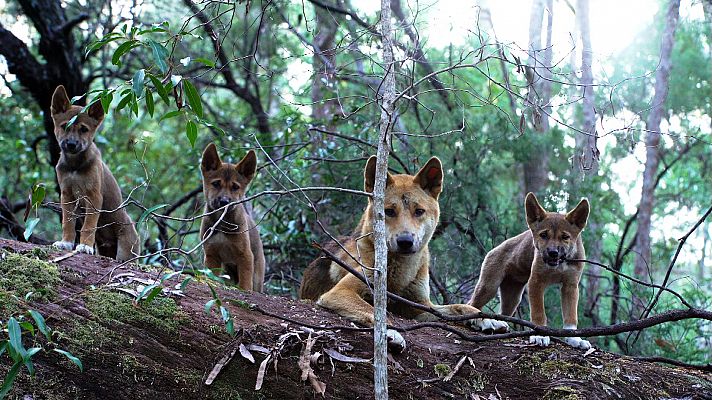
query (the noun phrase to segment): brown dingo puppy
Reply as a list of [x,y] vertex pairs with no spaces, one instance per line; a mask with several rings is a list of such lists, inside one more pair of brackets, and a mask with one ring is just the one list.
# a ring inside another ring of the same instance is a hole
[[[138,256],[140,252],[139,238],[132,221],[126,211],[121,207],[122,197],[119,187],[114,177],[102,160],[100,151],[93,142],[94,135],[104,119],[104,112],[100,102],[95,102],[83,113],[83,107],[71,105],[64,86],[60,85],[56,89],[52,97],[51,112],[55,127],[54,132],[61,149],[61,154],[56,170],[61,192],[62,224],[62,240],[54,243],[55,247],[67,250],[74,249],[76,219],[82,217],[84,221],[80,233],[80,241],[75,250],[93,255],[95,243],[99,254],[122,261]],[[72,124],[68,124],[73,117],[77,117]]]
[[231,205],[220,222],[224,210],[219,210],[234,201],[244,198],[247,187],[255,175],[256,167],[256,156],[254,151],[249,151],[238,164],[223,163],[218,154],[215,145],[211,143],[204,149],[201,165],[203,180],[203,188],[206,200],[205,212],[210,214],[202,218],[200,237],[206,240],[203,244],[205,266],[218,273],[222,268],[241,289],[262,292],[265,270],[265,261],[262,244],[257,226],[246,211],[244,204]]
[[[388,174],[385,195],[385,215],[388,255],[388,290],[408,299],[432,308],[446,315],[454,316],[477,313],[478,309],[465,304],[437,305],[432,303],[429,296],[429,265],[430,259],[428,244],[439,220],[439,209],[438,198],[442,188],[443,172],[440,160],[433,156],[415,176],[403,174],[395,175]],[[362,325],[373,326],[374,321],[371,291],[363,282],[327,258],[319,258],[310,264],[304,274],[300,290],[300,298],[316,300],[318,304]],[[339,248],[337,254],[340,259],[373,280],[373,271],[361,268],[352,256],[369,268],[374,266],[374,244],[372,235],[373,207],[371,198],[360,221],[356,234],[358,238],[345,239],[343,244],[348,253]],[[434,321],[438,318],[429,313],[394,302],[388,309],[402,317],[425,321]],[[468,325],[487,331],[506,331],[506,323],[487,319],[467,320]],[[373,192],[375,177],[376,156],[368,160],[364,174],[365,192]],[[388,329],[388,343],[400,350],[405,347],[405,341],[397,331]]]
[[[578,286],[583,270],[582,263],[567,262],[566,259],[585,259],[585,251],[580,234],[586,225],[589,212],[589,204],[587,199],[582,199],[576,207],[565,215],[546,211],[542,208],[534,194],[528,192],[525,202],[526,220],[530,229],[505,241],[487,254],[481,268],[480,276],[473,295],[468,304],[480,309],[495,296],[499,288],[502,315],[512,316],[520,302],[524,288],[528,284],[531,321],[538,325],[545,326],[547,322],[544,306],[544,292],[547,287],[554,284],[561,284],[561,298],[564,329],[577,329],[577,308],[579,292]],[[589,349],[592,345],[587,341],[577,337],[568,337],[563,340],[573,347]],[[550,341],[549,336],[530,336],[530,342],[546,347]]]

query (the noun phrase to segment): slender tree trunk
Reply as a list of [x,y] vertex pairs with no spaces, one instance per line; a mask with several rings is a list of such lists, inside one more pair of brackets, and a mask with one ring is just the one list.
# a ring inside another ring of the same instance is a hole
[[[550,79],[552,75],[550,70],[553,56],[552,48],[553,0],[533,0],[529,31],[530,38],[529,49],[529,68],[528,72],[529,90],[527,98],[528,105],[532,111],[530,119],[534,126],[536,134],[543,135],[549,131],[549,120],[548,116],[551,112],[550,100],[552,88]],[[524,163],[524,193],[531,192],[538,193],[544,188],[547,182],[549,153],[545,149],[541,151],[532,151],[529,156],[528,161]],[[542,49],[541,36],[543,15],[547,16],[547,29],[546,44]]]
[[391,144],[391,126],[394,117],[395,85],[395,66],[393,52],[393,34],[391,24],[391,7],[390,0],[381,0],[381,30],[383,51],[384,81],[384,92],[381,104],[380,130],[377,151],[377,158],[374,191],[373,189],[374,219],[375,270],[374,279],[374,315],[375,319],[374,330],[374,385],[375,399],[380,400],[388,399],[387,348],[386,326],[387,322],[387,253],[385,224],[384,203],[389,149]]
[[491,12],[489,6],[489,0],[479,0],[478,2],[480,9],[479,23],[484,30],[489,32],[494,40],[500,57],[500,65],[502,73],[503,84],[507,91],[510,108],[513,115],[516,115],[516,102],[511,87],[508,68],[509,66],[505,59],[504,48],[497,38],[491,16]]
[[[579,186],[586,175],[594,178],[598,171],[598,155],[596,131],[595,95],[593,84],[592,63],[592,49],[590,37],[589,6],[589,0],[578,0],[576,9],[577,25],[579,30],[581,43],[581,77],[580,82],[582,86],[582,119],[581,130],[586,133],[576,133],[576,153],[574,157],[573,174],[575,181],[574,186]],[[585,313],[592,313],[596,306],[595,302],[599,287],[599,277],[602,268],[590,264],[587,268],[590,274],[586,282],[586,302]],[[600,233],[601,227],[597,220],[593,220],[588,224],[587,235],[591,240],[591,245],[587,250],[590,260],[600,261],[602,253],[602,241]],[[586,190],[578,190],[580,194],[585,195]],[[575,197],[574,202],[579,200]]]
[[660,125],[665,109],[671,66],[671,56],[679,14],[680,0],[670,0],[667,7],[665,27],[663,31],[659,65],[655,77],[654,94],[650,111],[646,124],[647,133],[645,142],[646,150],[646,158],[638,217],[638,225],[636,247],[636,255],[634,272],[637,277],[644,279],[650,274],[649,265],[651,258],[650,222],[653,210],[655,181],[660,160],[661,153],[660,144]]

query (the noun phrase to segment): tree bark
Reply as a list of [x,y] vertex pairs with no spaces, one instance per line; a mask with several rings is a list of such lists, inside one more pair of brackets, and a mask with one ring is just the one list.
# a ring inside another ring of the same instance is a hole
[[50,113],[51,98],[55,88],[61,84],[65,86],[70,96],[82,95],[87,92],[89,84],[82,72],[82,51],[76,44],[71,29],[89,16],[81,14],[71,19],[68,18],[59,0],[17,0],[24,14],[32,23],[39,36],[38,52],[44,60],[43,64],[33,55],[28,46],[0,24],[0,55],[4,56],[7,62],[9,72],[16,75],[19,82],[33,96],[43,113],[43,122],[47,138],[50,163],[55,166],[59,160],[60,150],[54,134],[54,126]]
[[[529,32],[530,39],[529,48],[529,92],[527,96],[527,102],[532,111],[530,117],[534,127],[534,134],[541,135],[547,134],[549,130],[549,115],[551,111],[550,101],[552,88],[551,81],[551,68],[553,53],[552,48],[553,0],[535,0],[532,4]],[[524,193],[532,192],[537,194],[545,187],[548,180],[548,153],[546,149],[531,151],[524,165]],[[542,49],[541,36],[543,15],[547,15],[546,33],[546,45]]]
[[387,323],[387,280],[388,274],[384,203],[385,197],[386,180],[388,171],[388,157],[391,144],[391,133],[394,114],[394,102],[396,97],[395,68],[393,49],[393,35],[391,23],[391,0],[381,0],[381,29],[383,62],[384,70],[383,96],[380,100],[381,111],[374,190],[373,194],[374,236],[375,257],[374,268],[374,316],[375,320],[374,329],[374,386],[375,400],[388,400],[388,371],[386,327]]
[[667,7],[665,24],[662,39],[659,65],[655,75],[654,95],[652,101],[650,112],[646,121],[646,157],[641,197],[637,222],[638,223],[634,272],[636,276],[646,280],[650,273],[651,254],[650,226],[654,203],[654,195],[655,181],[661,156],[660,139],[660,126],[665,110],[665,103],[667,98],[669,79],[671,68],[671,56],[679,14],[680,0],[670,0]]

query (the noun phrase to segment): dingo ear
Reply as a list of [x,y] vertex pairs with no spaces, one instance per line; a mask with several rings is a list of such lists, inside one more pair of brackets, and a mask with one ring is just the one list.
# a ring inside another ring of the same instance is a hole
[[208,171],[217,170],[221,166],[222,162],[217,152],[216,147],[214,143],[209,143],[206,147],[203,153],[201,165],[201,169],[204,171]]
[[541,206],[536,197],[533,193],[529,192],[526,197],[525,202],[525,211],[527,224],[530,225],[536,222],[542,221],[546,216],[546,211]]
[[58,114],[63,113],[69,110],[71,106],[70,100],[67,94],[66,90],[63,85],[59,85],[55,90],[52,97],[51,110],[51,114]]
[[437,199],[442,190],[443,176],[443,171],[441,161],[436,157],[432,157],[419,171],[414,178],[414,181],[420,185],[422,189],[430,193],[431,196]]
[[89,107],[87,112],[89,116],[96,120],[99,123],[103,121],[104,117],[104,110],[102,105],[100,101],[96,101]]
[[588,200],[584,197],[578,204],[575,208],[566,214],[565,219],[570,223],[582,230],[584,229],[587,223],[587,219],[590,211],[590,206]]
[[[376,166],[377,156],[371,156],[368,160],[364,172],[364,191],[372,194],[375,184],[375,180]],[[387,171],[387,177],[386,186],[392,183],[393,179],[391,174]]]
[[248,181],[252,180],[255,174],[257,161],[256,157],[256,153],[252,150],[250,150],[237,165],[238,172],[248,179]]

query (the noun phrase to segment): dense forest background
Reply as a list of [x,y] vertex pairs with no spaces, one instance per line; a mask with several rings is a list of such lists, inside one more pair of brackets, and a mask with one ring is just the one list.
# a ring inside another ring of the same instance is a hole
[[[413,172],[431,156],[439,156],[446,170],[439,228],[431,244],[431,296],[438,302],[460,302],[470,297],[486,252],[524,230],[523,197],[533,190],[547,209],[565,211],[587,196],[593,208],[584,237],[588,258],[604,266],[588,264],[581,284],[580,327],[605,326],[682,306],[677,298],[619,275],[670,287],[696,308],[709,309],[712,302],[712,224],[702,218],[712,204],[711,81],[712,1],[647,1],[648,19],[610,55],[592,48],[590,14],[588,0],[512,2],[512,18],[501,4],[393,0],[397,69],[387,72],[379,62],[378,5],[347,0],[273,1],[118,1],[0,0],[0,235],[21,240],[55,241],[61,234],[54,166],[59,155],[47,111],[53,89],[63,83],[80,104],[99,98],[109,113],[95,140],[120,185],[144,245],[145,262],[178,269],[202,266],[198,235],[202,205],[199,159],[205,144],[215,142],[226,159],[239,160],[249,148],[258,151],[259,171],[248,192],[266,249],[268,293],[294,297],[304,268],[318,253],[310,244],[353,231],[367,200],[332,188],[362,189],[364,161],[375,152],[380,108],[377,103],[384,73],[395,74],[399,93],[390,164],[393,172]],[[694,363],[710,362],[712,323],[685,319],[634,333],[592,339],[595,346],[623,353],[666,356]],[[553,326],[561,326],[558,291],[547,291],[547,312]],[[499,39],[496,34],[517,25],[529,27],[527,42]],[[463,18],[444,18],[461,13],[469,17],[467,29],[452,28]],[[528,306],[521,305],[520,317],[528,318]]]

